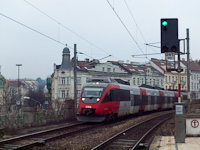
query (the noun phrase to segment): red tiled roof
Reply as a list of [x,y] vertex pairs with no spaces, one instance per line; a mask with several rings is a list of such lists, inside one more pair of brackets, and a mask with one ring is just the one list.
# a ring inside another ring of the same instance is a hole
[[[200,64],[199,66],[198,62],[192,61],[190,61],[190,69],[191,71],[200,72]],[[180,61],[186,66],[187,66],[187,61]]]

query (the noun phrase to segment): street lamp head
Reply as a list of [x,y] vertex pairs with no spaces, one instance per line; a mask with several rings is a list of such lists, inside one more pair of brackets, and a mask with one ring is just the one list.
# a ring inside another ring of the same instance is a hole
[[24,99],[30,99],[30,97],[26,96],[24,96]]
[[22,66],[22,64],[16,64],[16,66]]

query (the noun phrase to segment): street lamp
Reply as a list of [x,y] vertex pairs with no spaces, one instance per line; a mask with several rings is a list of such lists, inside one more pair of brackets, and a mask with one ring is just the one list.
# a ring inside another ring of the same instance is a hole
[[18,81],[17,85],[18,93],[18,98],[16,103],[18,106],[18,116],[20,112],[19,111],[20,100],[20,96],[19,83],[20,70],[20,66],[22,66],[22,64],[16,64],[16,65],[18,68]]
[[40,104],[42,104],[40,102],[27,96],[24,96],[24,99],[28,99]]
[[[34,103],[38,103],[39,105],[40,106],[41,106],[41,102],[38,101],[27,96],[25,96],[24,99],[33,101]],[[29,105],[28,106],[29,108]],[[35,106],[35,105],[34,104],[34,106]]]

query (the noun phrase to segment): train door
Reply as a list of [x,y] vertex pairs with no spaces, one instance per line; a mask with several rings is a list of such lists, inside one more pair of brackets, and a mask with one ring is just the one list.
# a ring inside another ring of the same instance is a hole
[[114,114],[117,114],[119,109],[119,103],[120,99],[119,98],[119,93],[118,95],[116,90],[118,89],[113,89],[111,90],[110,91],[111,103],[110,101],[111,105],[111,107],[110,105],[112,112],[110,113]]
[[134,95],[133,91],[130,91],[130,99],[131,103],[130,110],[130,114],[134,114]]

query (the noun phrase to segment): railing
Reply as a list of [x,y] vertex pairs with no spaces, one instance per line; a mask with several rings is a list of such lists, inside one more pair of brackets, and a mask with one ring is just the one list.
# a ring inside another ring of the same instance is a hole
[[[32,124],[30,125],[35,126],[42,125],[48,123],[58,122],[63,121],[67,119],[71,119],[72,115],[73,112],[65,111],[60,111],[58,112],[30,112],[33,114],[34,118],[34,120]],[[24,113],[20,115],[15,114],[11,115],[8,115],[0,116],[0,128],[7,128],[11,129],[18,128],[26,126],[26,122],[25,118],[27,118],[26,113]]]

